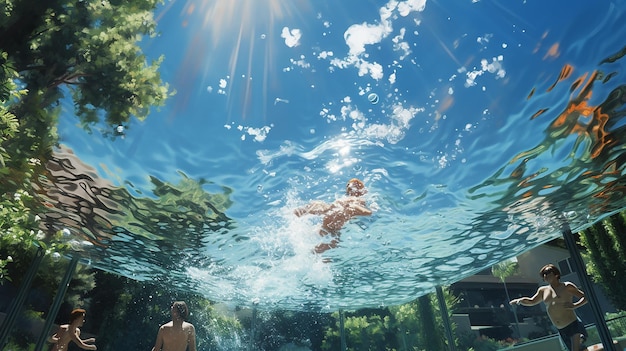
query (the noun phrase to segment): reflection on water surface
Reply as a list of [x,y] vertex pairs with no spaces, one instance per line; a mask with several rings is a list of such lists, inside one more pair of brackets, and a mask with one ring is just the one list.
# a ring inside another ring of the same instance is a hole
[[[133,121],[121,136],[107,132],[85,133],[66,115],[58,128],[63,141],[38,183],[46,211],[41,224],[55,230],[67,228],[76,253],[92,266],[136,279],[163,281],[199,292],[212,300],[298,310],[372,307],[409,301],[561,235],[565,221],[576,231],[623,207],[624,118],[624,15],[619,2],[517,3],[502,5],[481,1],[450,5],[416,1],[360,3],[307,2],[299,8],[274,2],[261,13],[248,4],[237,10],[207,4],[189,9],[193,2],[174,1],[158,12],[161,35],[145,41],[147,55],[166,54],[162,73],[178,92],[165,108],[143,122]],[[294,218],[293,209],[312,199],[331,201],[342,194],[345,182],[354,176],[365,180],[374,216],[354,220],[343,229],[340,246],[319,256],[310,252],[319,241],[316,220]],[[560,16],[549,16],[552,6],[560,6]]]

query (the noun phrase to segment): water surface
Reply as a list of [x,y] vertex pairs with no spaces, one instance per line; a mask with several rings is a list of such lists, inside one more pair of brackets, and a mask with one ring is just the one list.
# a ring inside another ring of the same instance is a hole
[[[41,180],[51,212],[44,218],[50,227],[67,230],[65,237],[84,261],[98,268],[136,279],[162,282],[166,286],[194,290],[215,301],[268,308],[333,311],[342,308],[372,307],[404,303],[562,235],[564,224],[577,231],[624,207],[624,59],[626,31],[623,1],[458,1],[452,3],[429,1],[279,1],[168,0],[157,12],[160,35],[142,41],[149,59],[165,54],[161,75],[178,92],[161,110],[153,112],[144,122],[134,121],[117,131],[98,125],[91,134],[79,128],[69,103],[58,130],[63,142],[49,166],[50,174]],[[352,221],[343,229],[339,247],[316,256],[311,249],[320,242],[318,218],[293,216],[293,209],[312,200],[332,201],[343,195],[345,184],[352,177],[363,179],[369,190],[367,201],[375,214]]]

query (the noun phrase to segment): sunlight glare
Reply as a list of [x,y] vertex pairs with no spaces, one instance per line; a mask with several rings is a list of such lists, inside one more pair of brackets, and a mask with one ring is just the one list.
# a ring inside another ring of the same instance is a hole
[[[267,101],[267,87],[273,74],[277,74],[269,63],[274,61],[275,43],[280,43],[275,39],[280,37],[283,20],[310,9],[309,0],[186,0],[180,13],[182,32],[188,38],[180,38],[187,42],[184,61],[177,75],[176,86],[180,94],[177,108],[184,108],[187,103],[185,96],[191,94],[189,82],[202,78],[202,87],[212,84],[216,72],[225,73],[231,77],[245,76],[250,78],[240,82],[244,86],[238,87],[231,83],[225,94],[229,96],[232,89],[241,89],[241,95],[228,100],[232,107],[241,106],[243,118],[252,110],[253,100]],[[252,78],[256,76],[260,78],[253,89]],[[167,10],[172,8],[171,3]]]

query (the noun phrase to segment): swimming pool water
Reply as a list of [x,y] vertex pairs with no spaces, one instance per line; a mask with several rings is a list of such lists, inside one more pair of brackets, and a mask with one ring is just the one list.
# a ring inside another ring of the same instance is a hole
[[[58,129],[63,142],[49,165],[49,178],[41,180],[51,212],[45,215],[54,229],[67,229],[65,237],[86,264],[139,280],[152,280],[195,291],[215,301],[272,308],[327,311],[404,303],[558,237],[567,223],[575,232],[624,207],[624,58],[624,1],[510,1],[505,4],[483,0],[446,3],[414,0],[388,1],[211,2],[178,0],[165,3],[157,14],[160,35],[142,41],[147,57],[165,56],[161,74],[178,92],[160,111],[154,111],[143,123],[135,120],[115,134],[102,124],[89,133],[78,127],[68,101]],[[375,214],[351,221],[342,231],[340,246],[317,256],[311,251],[320,241],[316,217],[294,217],[293,209],[311,200],[331,201],[343,195],[345,183],[352,177],[363,179],[369,191],[366,199]]]

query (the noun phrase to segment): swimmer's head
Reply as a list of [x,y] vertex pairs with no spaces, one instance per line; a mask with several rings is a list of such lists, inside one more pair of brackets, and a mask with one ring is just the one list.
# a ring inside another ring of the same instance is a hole
[[86,312],[84,309],[73,309],[70,315],[70,324],[72,323],[76,320],[80,318],[80,319],[84,319]]
[[188,318],[189,311],[188,310],[186,303],[182,301],[177,301],[173,303],[171,308],[173,313],[175,313],[180,319],[185,320]]
[[551,273],[555,275],[559,280],[561,275],[560,271],[555,265],[551,264],[547,264],[540,269],[540,276],[543,278]]
[[367,193],[367,191],[363,182],[357,178],[353,178],[348,181],[346,188],[346,194],[349,196],[361,196]]

